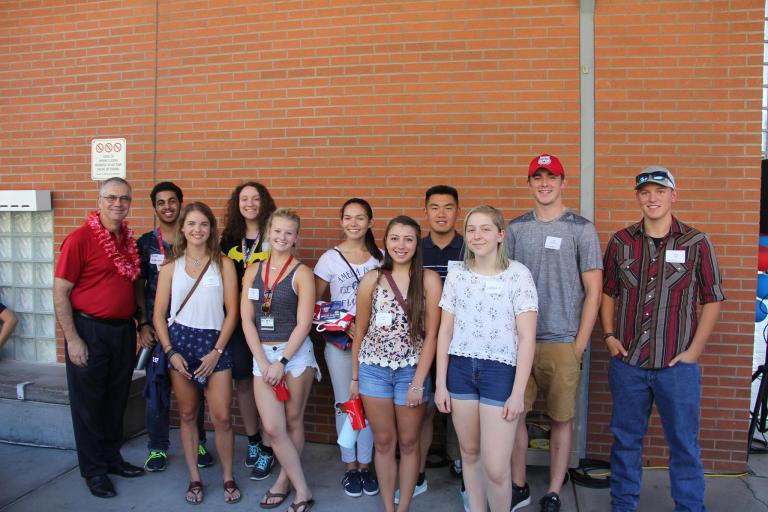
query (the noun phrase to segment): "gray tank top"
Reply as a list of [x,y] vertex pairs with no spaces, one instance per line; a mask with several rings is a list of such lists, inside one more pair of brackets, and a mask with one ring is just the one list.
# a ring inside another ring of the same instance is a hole
[[262,307],[265,286],[262,277],[262,266],[265,262],[261,261],[255,278],[252,287],[259,290],[259,300],[252,300],[255,313],[254,320],[261,342],[287,341],[297,324],[296,315],[299,298],[293,289],[292,283],[295,272],[302,264],[296,265],[272,290],[271,315],[274,319],[274,330],[263,330],[261,325]]

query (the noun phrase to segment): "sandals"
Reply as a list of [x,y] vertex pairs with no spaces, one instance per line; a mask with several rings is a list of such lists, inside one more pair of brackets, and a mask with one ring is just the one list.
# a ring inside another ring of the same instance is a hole
[[289,509],[294,512],[309,512],[315,504],[315,499],[309,499],[309,500],[293,503],[289,507]]
[[198,481],[191,481],[186,492],[185,499],[188,504],[194,505],[198,505],[202,503],[204,497],[203,492],[203,486],[202,482]]
[[242,495],[235,481],[233,480],[229,480],[223,483],[224,493],[224,502],[227,504],[233,504],[241,501]]
[[[279,507],[287,498],[290,494],[290,487],[287,492],[283,493],[277,493],[267,490],[265,494],[261,500],[259,505],[263,509],[273,509]],[[279,501],[272,502],[268,501],[277,498]]]

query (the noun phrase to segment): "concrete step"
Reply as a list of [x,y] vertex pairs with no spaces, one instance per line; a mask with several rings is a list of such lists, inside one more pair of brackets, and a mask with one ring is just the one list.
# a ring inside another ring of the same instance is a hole
[[[48,364],[23,362],[12,360],[0,360],[0,417],[4,418],[0,423],[0,441],[4,441],[60,448],[71,449],[75,447],[69,403],[65,366],[61,364]],[[143,392],[145,377],[144,372],[134,372],[129,399],[124,420],[125,437],[131,437],[143,431],[145,403]]]

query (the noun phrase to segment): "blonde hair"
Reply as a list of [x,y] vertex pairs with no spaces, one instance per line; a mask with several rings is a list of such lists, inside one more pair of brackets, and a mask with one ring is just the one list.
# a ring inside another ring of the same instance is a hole
[[[468,268],[475,259],[474,253],[468,247],[466,234],[467,226],[469,218],[474,214],[485,214],[491,219],[499,231],[505,231],[505,223],[502,213],[496,208],[489,205],[481,205],[470,209],[465,218],[463,225],[464,236],[465,236],[463,249],[464,253],[464,263]],[[497,245],[496,260],[496,267],[501,270],[505,270],[509,265],[509,260],[506,245],[503,240]]]
[[290,220],[296,223],[296,230],[298,234],[300,227],[300,217],[296,211],[292,209],[288,208],[278,208],[271,214],[267,222],[265,236],[269,237],[268,236],[270,230],[274,219],[277,218],[282,218]]

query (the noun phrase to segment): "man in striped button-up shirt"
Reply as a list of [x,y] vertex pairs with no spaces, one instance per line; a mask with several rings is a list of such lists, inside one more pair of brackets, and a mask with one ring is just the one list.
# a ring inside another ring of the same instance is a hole
[[[636,178],[636,195],[643,217],[641,221],[614,234],[606,248],[601,318],[606,344],[611,354],[609,379],[613,400],[611,427],[614,438],[611,454],[611,494],[613,511],[635,511],[638,506],[640,492],[642,443],[646,432],[652,404],[656,402],[670,450],[671,491],[677,510],[706,511],[704,503],[704,479],[698,439],[700,396],[700,370],[697,362],[719,316],[720,302],[724,300],[719,269],[713,247],[707,235],[681,222],[672,215],[672,207],[677,198],[676,184],[672,173],[664,167],[653,166],[645,169]],[[702,305],[699,315],[697,299]]]

